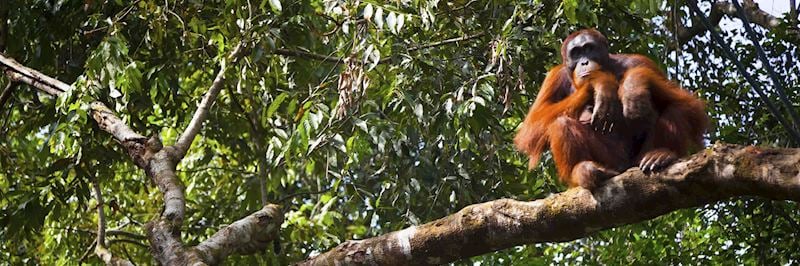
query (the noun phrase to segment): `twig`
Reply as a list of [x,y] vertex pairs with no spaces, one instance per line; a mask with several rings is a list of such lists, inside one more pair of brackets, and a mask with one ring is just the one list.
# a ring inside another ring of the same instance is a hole
[[487,33],[483,32],[480,32],[475,34],[456,38],[448,39],[431,43],[415,47],[409,48],[408,51],[410,52],[423,49],[431,48],[435,47],[459,42],[473,39],[481,37],[485,35]]
[[[485,35],[485,32],[481,32],[466,36],[448,39],[427,44],[414,47],[408,49],[408,52],[414,52],[420,50],[441,46],[449,44],[456,43],[473,39],[481,37]],[[380,60],[378,64],[382,64],[388,62],[393,58],[390,56]]]
[[344,61],[344,59],[339,57],[329,56],[312,53],[303,51],[283,49],[277,49],[272,53],[286,56],[301,57],[321,61],[335,63],[340,63]]
[[85,251],[79,259],[79,263],[83,263],[88,257],[90,253],[91,254],[94,252],[96,244],[97,244],[96,238],[94,238],[94,239],[87,250]]
[[16,87],[16,82],[10,81],[0,95],[0,111],[2,111],[3,107],[12,94],[13,91]]
[[145,244],[135,240],[122,238],[118,238],[120,239],[115,239],[109,240],[107,245],[110,247],[118,243],[127,243],[146,248],[149,248],[149,246]]
[[277,201],[277,204],[281,204],[285,201],[294,197],[302,195],[312,195],[321,194],[330,191],[331,187],[326,189],[312,192],[310,191],[293,193],[285,196],[281,198]]
[[139,234],[131,232],[120,230],[107,230],[106,232],[106,236],[123,236],[128,237],[133,239],[137,239],[141,240],[146,239],[146,236]]
[[[133,9],[142,0],[136,0],[127,7],[121,12],[114,16],[114,20],[113,20],[112,24],[115,24],[121,20],[129,14]],[[109,28],[109,26],[105,25],[107,26],[104,26],[85,31],[84,30],[83,35],[90,35],[96,32],[104,30]]]
[[478,0],[470,0],[470,1],[466,3],[461,6],[454,8],[445,13],[438,13],[437,11],[437,16],[440,15],[446,15],[449,13],[451,13],[459,11],[468,7],[473,3],[474,3]]
[[236,169],[232,168],[214,167],[204,167],[202,168],[191,169],[183,170],[178,170],[177,172],[189,173],[193,173],[205,171],[214,170],[224,171],[243,174],[255,174],[255,173],[243,170]]
[[[304,51],[285,49],[275,49],[273,54],[311,59],[331,63],[340,63],[344,62],[344,58],[332,56],[328,56]],[[461,37],[453,38],[408,48],[408,52],[412,52],[416,51],[450,44],[482,37],[487,34],[484,32],[480,32],[478,33]],[[380,60],[378,64],[383,64],[389,62],[391,59],[391,55]]]

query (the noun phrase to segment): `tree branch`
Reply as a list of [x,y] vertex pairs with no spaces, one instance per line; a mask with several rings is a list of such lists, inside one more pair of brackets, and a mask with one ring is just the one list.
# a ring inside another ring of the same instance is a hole
[[104,212],[104,207],[103,209],[104,201],[101,192],[99,181],[95,179],[92,183],[92,187],[97,203],[97,208],[98,218],[96,240],[99,245],[97,246],[105,246],[106,223],[105,219],[106,219]]
[[[751,20],[754,23],[766,29],[774,29],[780,24],[781,20],[760,9],[757,3],[751,0],[745,0],[743,3],[744,11]],[[709,19],[714,26],[718,25],[724,15],[737,18],[736,9],[732,3],[725,1],[717,1],[712,4]],[[677,39],[681,45],[685,44],[696,36],[709,30],[696,18],[692,17],[692,27],[686,27],[679,24],[677,31]]]
[[[226,68],[224,62],[211,87],[202,100],[189,125],[174,146],[163,147],[158,136],[147,138],[135,132],[101,102],[96,101],[91,103],[92,116],[102,130],[107,132],[123,145],[136,164],[146,172],[154,181],[163,195],[164,209],[160,216],[145,226],[152,253],[157,261],[165,265],[185,264],[200,265],[206,264],[206,260],[219,261],[230,252],[224,254],[216,249],[220,247],[230,248],[239,253],[253,252],[262,242],[272,238],[282,221],[277,219],[263,219],[267,217],[282,217],[281,211],[274,205],[269,205],[252,215],[244,222],[218,237],[214,237],[203,247],[202,252],[184,247],[180,240],[180,227],[185,215],[185,200],[183,184],[176,174],[176,165],[183,157],[199,129],[221,88]],[[12,59],[0,54],[0,69],[14,82],[24,83],[52,96],[58,96],[71,89],[70,85],[21,65]],[[241,43],[227,59],[234,62],[242,56],[243,47]],[[261,234],[247,236],[247,242],[241,232],[247,232]],[[253,227],[253,220],[262,228]],[[231,240],[224,235],[235,235]],[[100,253],[105,254],[101,246]]]
[[[789,114],[789,117],[792,121],[792,125],[795,126],[794,130],[800,129],[800,117],[795,109],[787,94],[781,78],[779,78],[760,43],[757,35],[750,25],[750,22],[743,6],[739,4],[738,0],[732,0],[733,4],[737,11],[737,15],[741,20],[749,38],[752,41],[759,59],[762,64],[762,68],[766,68],[767,72],[771,78],[779,99],[786,109]],[[745,3],[752,1],[750,0],[744,0]]]
[[111,229],[113,230],[107,230],[106,233],[107,236],[122,236],[138,240],[142,240],[146,239],[146,236],[139,234],[131,232],[121,230],[117,230]]
[[221,229],[211,237],[202,242],[193,249],[193,252],[204,261],[209,264],[215,265],[221,263],[229,254],[240,254],[245,255],[263,251],[274,240],[278,238],[280,226],[283,222],[284,218],[279,206],[274,204],[268,204],[258,211]]
[[[0,54],[0,65],[7,70],[5,70],[7,75],[17,74],[22,76],[21,78],[31,80],[28,82],[21,80],[16,80],[14,76],[8,76],[13,80],[27,84],[45,91],[50,90],[55,92],[50,95],[56,96],[65,91],[69,90],[71,87],[67,84],[56,79],[43,74],[40,72],[26,67],[20,64],[13,59]],[[40,88],[40,86],[46,86],[50,88]]]
[[[344,63],[344,58],[332,56],[322,55],[304,51],[284,49],[277,49],[273,51],[273,54],[286,56],[299,57],[332,63]],[[413,47],[409,48],[407,52],[412,52],[416,51],[450,44],[456,43],[481,37],[487,34],[484,32],[480,32],[478,33],[466,36],[447,39]],[[378,64],[383,64],[388,62],[391,60],[391,56],[387,56],[380,60]]]
[[478,33],[466,36],[448,39],[440,41],[430,43],[414,47],[408,49],[409,52],[426,49],[445,45],[473,39],[481,37],[487,34],[484,32],[480,32]]
[[299,264],[302,265],[417,265],[442,264],[473,256],[524,244],[571,241],[608,228],[644,221],[683,208],[696,207],[737,196],[757,196],[771,199],[800,201],[800,149],[747,147],[717,143],[711,148],[680,161],[663,171],[648,176],[635,168],[609,180],[592,192],[581,188],[574,188],[547,198],[530,202],[503,199],[469,206],[456,213],[434,221],[369,239],[347,241],[327,252]]
[[[466,36],[448,39],[427,44],[414,47],[408,49],[408,52],[412,52],[445,45],[456,43],[477,38],[484,36],[487,33],[483,32],[478,33]],[[384,58],[379,61],[379,65],[380,64],[386,63],[390,61],[392,57],[390,56]]]
[[[146,168],[147,163],[145,143],[147,138],[135,132],[123,122],[123,120],[101,102],[95,101],[90,104],[93,118],[101,129],[112,135],[126,150],[135,163],[142,168]],[[12,82],[16,82],[29,85],[46,94],[57,97],[66,91],[71,89],[71,86],[61,81],[43,74],[36,70],[27,67],[20,64],[13,59],[0,54],[0,68]]]
[[177,176],[175,170],[178,161],[173,154],[177,153],[173,146],[166,147],[162,149],[157,149],[161,146],[160,141],[154,141],[156,149],[152,149],[155,153],[149,161],[148,167],[145,168],[149,175],[155,182],[163,196],[164,208],[160,219],[166,219],[167,223],[179,228],[185,216],[185,202],[184,187],[182,182]]
[[0,95],[0,111],[3,110],[3,107],[8,99],[10,98],[13,92],[13,91],[16,87],[17,83],[12,81],[9,81],[9,82],[3,90],[1,94]]
[[157,261],[162,265],[189,265],[184,258],[185,258],[185,250],[180,240],[180,232],[175,230],[167,219],[159,218],[146,224],[145,229],[147,233],[150,244],[151,252]]
[[304,51],[284,49],[277,49],[273,51],[274,54],[293,57],[299,57],[316,60],[325,62],[336,63],[342,63],[344,59],[339,57],[322,55]]
[[110,247],[118,243],[127,243],[135,245],[144,248],[148,248],[150,247],[146,244],[136,240],[131,239],[119,238],[117,239],[112,239],[107,241],[107,246]]
[[202,99],[189,124],[173,146],[163,147],[159,139],[155,137],[148,140],[147,150],[146,154],[152,154],[152,157],[147,155],[143,156],[147,163],[145,169],[155,182],[157,186],[162,193],[164,201],[164,209],[162,215],[147,226],[150,243],[156,255],[156,259],[163,264],[170,265],[184,260],[185,249],[180,242],[179,228],[185,216],[185,199],[183,182],[176,176],[176,166],[184,157],[206,118],[211,107],[222,88],[228,61],[235,62],[243,55],[244,42],[240,42],[233,50],[220,64],[220,68],[211,86]]
[[[246,218],[227,227],[196,248],[189,249],[183,246],[180,240],[180,226],[185,215],[185,201],[183,185],[175,174],[176,165],[185,155],[193,140],[199,132],[200,128],[222,87],[227,66],[227,61],[236,62],[244,53],[244,43],[239,43],[226,60],[222,62],[219,70],[211,87],[206,93],[187,127],[174,145],[153,150],[157,151],[153,156],[147,169],[164,195],[165,208],[161,216],[148,224],[146,228],[152,251],[157,261],[165,265],[195,265],[216,264],[232,253],[248,254],[265,249],[262,241],[267,241],[275,238],[283,217],[281,212],[277,205],[267,205],[261,210]],[[154,146],[161,147],[160,142]]]
[[227,68],[227,61],[236,62],[243,54],[244,46],[244,42],[240,42],[234,49],[228,58],[220,63],[220,68],[211,86],[202,99],[189,124],[174,145],[176,149],[178,160],[182,159],[191,145],[194,139],[199,132],[202,125],[206,118],[211,107],[220,91],[221,91]]
[[738,58],[734,52],[719,34],[713,28],[707,17],[703,14],[695,0],[687,0],[687,5],[693,17],[697,17],[704,26],[709,29],[711,38],[717,45],[715,46],[725,57],[733,62],[742,77],[748,82],[759,97],[765,104],[767,108],[790,135],[791,139],[794,143],[800,143],[800,134],[796,129],[782,114],[765,91],[761,82],[753,77]]
[[94,252],[106,265],[125,266],[130,266],[134,265],[130,261],[114,256],[108,248],[106,241],[106,219],[104,211],[105,203],[102,196],[99,181],[95,178],[92,183],[92,188],[94,192],[97,203],[98,223],[96,242]]
[[5,74],[8,76],[11,81],[27,84],[53,96],[57,96],[65,91],[70,89],[69,85],[60,81],[45,75],[37,71],[21,65],[13,59],[0,54],[0,69],[3,69]]

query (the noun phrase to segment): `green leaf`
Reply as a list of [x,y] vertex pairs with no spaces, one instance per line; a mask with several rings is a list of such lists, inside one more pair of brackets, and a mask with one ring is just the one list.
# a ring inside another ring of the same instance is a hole
[[577,0],[562,0],[562,8],[565,15],[571,24],[572,23],[577,23],[577,17],[576,12],[578,5],[578,4]]
[[281,13],[282,9],[282,6],[280,1],[278,0],[268,0],[273,12],[277,13]]
[[267,110],[266,117],[267,119],[271,118],[275,112],[280,106],[287,97],[288,99],[288,93],[284,92],[280,94],[270,103]]

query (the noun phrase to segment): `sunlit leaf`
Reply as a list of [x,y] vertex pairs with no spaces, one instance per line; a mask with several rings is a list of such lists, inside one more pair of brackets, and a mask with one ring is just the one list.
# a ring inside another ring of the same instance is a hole
[[382,7],[378,7],[376,11],[374,16],[375,18],[375,23],[378,29],[382,29],[383,27],[384,22],[383,13],[383,9]]
[[371,21],[372,16],[374,11],[372,4],[367,4],[364,9],[363,12],[363,16],[365,20]]
[[271,7],[274,12],[279,13],[282,11],[282,6],[280,0],[269,0],[269,3]]

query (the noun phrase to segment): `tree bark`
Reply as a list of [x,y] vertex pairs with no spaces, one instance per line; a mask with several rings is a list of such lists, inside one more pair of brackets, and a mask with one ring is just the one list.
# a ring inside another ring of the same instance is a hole
[[647,220],[679,209],[696,207],[737,196],[756,196],[777,200],[800,200],[800,149],[765,148],[724,144],[718,144],[683,160],[658,173],[647,175],[635,168],[609,180],[593,191],[576,188],[539,200],[528,202],[504,199],[468,206],[456,213],[434,221],[369,239],[347,241],[327,252],[300,263],[298,265],[430,265],[441,264],[519,245],[546,242],[562,242],[581,238],[602,230]]

